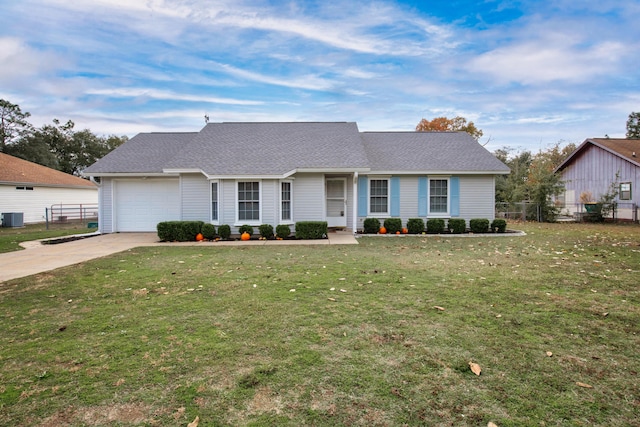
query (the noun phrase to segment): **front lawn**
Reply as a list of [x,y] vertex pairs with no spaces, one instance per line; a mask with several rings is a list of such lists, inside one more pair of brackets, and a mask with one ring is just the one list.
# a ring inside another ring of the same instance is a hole
[[[60,270],[0,284],[0,303],[3,331],[0,337],[0,425],[185,425],[199,416],[199,427],[218,425],[350,425],[373,426],[418,425],[593,425],[636,425],[640,415],[640,286],[640,226],[565,224],[509,225],[527,231],[526,237],[448,238],[433,235],[390,238],[364,237],[357,246],[163,247],[140,248]],[[479,377],[470,370],[469,361],[483,369]]]

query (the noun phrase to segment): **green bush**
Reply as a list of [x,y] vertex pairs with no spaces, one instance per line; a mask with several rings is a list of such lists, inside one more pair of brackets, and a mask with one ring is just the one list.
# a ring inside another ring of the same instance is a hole
[[202,227],[201,232],[204,238],[208,240],[212,240],[215,238],[216,234],[215,226],[214,225],[209,223],[205,223]]
[[290,228],[288,225],[284,224],[279,224],[281,225],[276,226],[276,233],[277,237],[284,238],[286,238],[290,236],[291,232]]
[[466,230],[466,223],[465,219],[461,218],[453,218],[448,220],[448,228],[452,233],[459,234],[464,233]]
[[400,218],[388,218],[384,220],[384,226],[389,234],[394,234],[402,229],[402,219]]
[[274,235],[274,230],[272,225],[268,224],[263,224],[259,226],[259,232],[261,237],[269,239],[273,237]]
[[295,227],[296,233],[296,237],[300,239],[317,239],[326,238],[328,231],[328,226],[327,222],[319,221],[303,221],[299,222],[296,222]]
[[366,218],[364,221],[363,225],[364,233],[369,234],[377,234],[380,228],[380,221],[376,218]]
[[411,218],[407,220],[407,225],[408,233],[413,234],[420,234],[424,232],[425,230],[425,224],[422,218]]
[[253,234],[254,230],[252,226],[245,224],[241,226],[240,226],[238,230],[239,230],[239,234],[243,234],[245,232],[249,234],[251,237]]
[[440,218],[432,218],[427,220],[426,224],[427,232],[430,233],[440,233],[444,232],[445,228],[445,223],[444,219]]
[[231,229],[229,225],[225,224],[218,226],[218,234],[221,239],[225,240],[229,239],[229,238],[231,234]]
[[494,232],[500,233],[504,233],[506,230],[507,224],[506,220],[502,219],[494,219],[491,223],[491,230]]
[[201,232],[201,229],[204,224],[204,221],[165,221],[157,224],[157,230],[158,236],[161,241],[191,241],[195,240],[197,234]]
[[488,219],[472,219],[469,221],[470,231],[473,233],[486,233],[489,231],[489,227],[490,223]]

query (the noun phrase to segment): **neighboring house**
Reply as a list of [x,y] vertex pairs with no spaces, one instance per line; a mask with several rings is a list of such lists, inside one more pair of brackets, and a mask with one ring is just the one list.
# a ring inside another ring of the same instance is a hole
[[293,225],[298,221],[327,221],[330,227],[341,227],[353,230],[361,229],[366,217],[400,217],[405,225],[408,218],[494,218],[494,179],[496,174],[507,174],[510,170],[465,132],[359,132],[356,123],[307,123],[209,123],[199,133],[146,133],[138,134],[83,172],[100,183],[100,231],[105,233],[128,231],[155,231],[157,223],[166,220],[200,220],[218,225],[229,224],[235,232],[241,224],[259,225],[264,223]]
[[638,191],[640,183],[640,139],[593,138],[586,140],[560,165],[555,169],[565,183],[564,203],[566,207],[566,212],[571,214],[584,212],[583,204],[580,198],[581,194],[590,193],[595,201],[610,190],[612,184],[617,182],[618,195],[616,199],[618,206],[617,218],[638,220],[637,206],[640,201],[640,192]]
[[53,206],[66,205],[94,205],[92,210],[95,214],[98,201],[98,189],[96,185],[88,180],[2,153],[0,153],[0,213],[23,213],[23,223],[30,223],[44,222],[46,209]]

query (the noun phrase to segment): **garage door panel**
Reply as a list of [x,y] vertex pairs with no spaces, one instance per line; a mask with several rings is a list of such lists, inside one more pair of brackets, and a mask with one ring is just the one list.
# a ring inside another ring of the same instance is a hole
[[116,185],[115,203],[116,208],[115,231],[127,232],[144,231],[156,231],[157,222],[180,219],[179,179],[164,179],[160,180],[118,181]]

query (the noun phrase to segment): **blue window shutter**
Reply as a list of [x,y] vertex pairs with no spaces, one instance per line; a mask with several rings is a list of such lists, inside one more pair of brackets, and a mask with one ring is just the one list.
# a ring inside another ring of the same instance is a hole
[[390,182],[390,215],[393,217],[400,217],[400,177],[391,177]]
[[358,179],[358,209],[357,209],[359,217],[366,217],[368,212],[368,192],[367,188],[368,182],[368,178],[365,176],[359,176]]
[[460,217],[460,190],[459,177],[454,176],[450,178],[450,212],[451,217]]
[[418,178],[418,217],[426,217],[428,213],[428,179],[425,175]]

